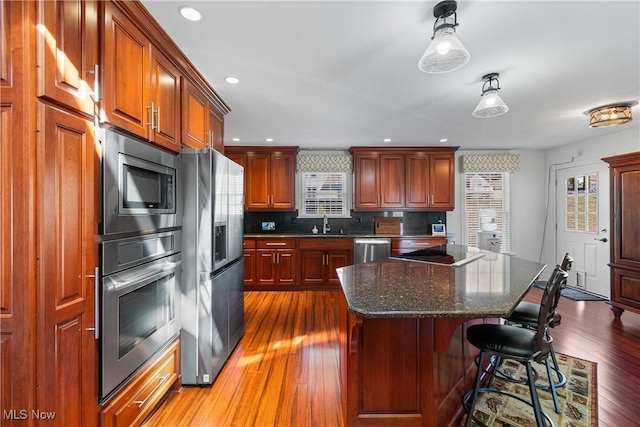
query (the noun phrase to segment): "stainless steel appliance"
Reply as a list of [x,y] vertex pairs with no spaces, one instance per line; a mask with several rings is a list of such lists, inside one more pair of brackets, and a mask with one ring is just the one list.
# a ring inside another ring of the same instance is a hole
[[181,288],[182,311],[181,362],[183,384],[200,385],[211,384],[214,380],[243,333],[244,319],[243,277],[244,273],[243,250],[243,168],[214,150],[183,149],[181,157],[182,189],[184,197],[183,246],[184,273]]
[[102,401],[107,398],[148,360],[180,331],[180,317],[179,288],[181,268],[181,231],[176,231],[165,232],[111,240],[101,243],[102,261],[101,324],[101,355],[100,396]]
[[178,157],[174,154],[142,141],[110,129],[103,129],[101,138],[103,145],[103,205],[102,234],[108,236],[123,233],[139,233],[181,226],[181,220],[179,209],[177,188],[178,184]]
[[375,261],[381,259],[387,259],[390,255],[391,239],[387,238],[354,238],[354,263],[363,263]]

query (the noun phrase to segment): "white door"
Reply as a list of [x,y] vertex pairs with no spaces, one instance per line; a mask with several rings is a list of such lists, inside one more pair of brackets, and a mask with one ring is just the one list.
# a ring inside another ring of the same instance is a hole
[[566,251],[575,259],[568,281],[568,286],[579,288],[610,299],[610,272],[608,267],[610,246],[609,240],[610,214],[609,185],[609,174],[608,165],[603,162],[558,169],[556,173],[556,210],[557,247],[556,256],[558,263]]

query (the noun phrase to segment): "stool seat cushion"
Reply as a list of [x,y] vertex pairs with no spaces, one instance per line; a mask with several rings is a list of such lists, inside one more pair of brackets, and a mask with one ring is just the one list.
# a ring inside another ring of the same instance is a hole
[[[518,304],[510,316],[506,320],[510,322],[524,325],[533,326],[537,325],[540,308],[541,304],[523,301]],[[561,322],[561,316],[558,312],[554,312],[553,320],[550,326],[553,327],[558,326]]]
[[467,340],[473,345],[481,350],[504,356],[510,358],[524,360],[528,360],[535,357],[547,355],[550,351],[550,345],[544,339],[540,354],[536,347],[536,331],[516,326],[489,324],[482,324],[469,327],[467,333]]

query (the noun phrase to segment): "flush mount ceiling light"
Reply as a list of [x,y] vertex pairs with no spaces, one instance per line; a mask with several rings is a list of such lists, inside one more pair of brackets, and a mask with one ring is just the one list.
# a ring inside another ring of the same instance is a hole
[[225,76],[225,81],[230,84],[237,84],[239,83],[239,79],[237,77],[231,76],[227,76],[226,78]]
[[186,6],[184,6],[179,9],[179,11],[182,17],[190,21],[200,21],[201,19],[201,15],[199,11],[192,7]]
[[484,83],[482,89],[481,99],[471,116],[478,118],[489,118],[498,116],[504,114],[509,111],[509,107],[505,103],[498,94],[500,88],[498,79],[499,75],[498,73],[491,73],[483,76]]
[[621,125],[629,122],[632,120],[631,109],[631,105],[627,104],[617,104],[613,105],[608,105],[599,107],[594,109],[589,112],[589,126],[592,128],[606,128]]
[[433,9],[433,14],[435,18],[432,41],[418,62],[418,68],[422,71],[428,73],[444,73],[456,70],[464,66],[470,60],[470,54],[460,41],[455,34],[455,29],[458,25],[456,12],[457,8],[457,2],[452,0],[439,2]]

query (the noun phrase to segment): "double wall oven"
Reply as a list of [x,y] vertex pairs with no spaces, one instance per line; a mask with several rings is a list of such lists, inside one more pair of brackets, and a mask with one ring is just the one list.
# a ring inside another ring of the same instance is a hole
[[100,397],[103,402],[118,389],[151,358],[179,333],[181,325],[180,317],[181,239],[181,209],[179,201],[179,163],[176,155],[114,130],[104,129],[102,134],[103,156],[103,184],[102,193],[103,213],[101,225],[101,281],[99,304],[101,358],[100,381]]

